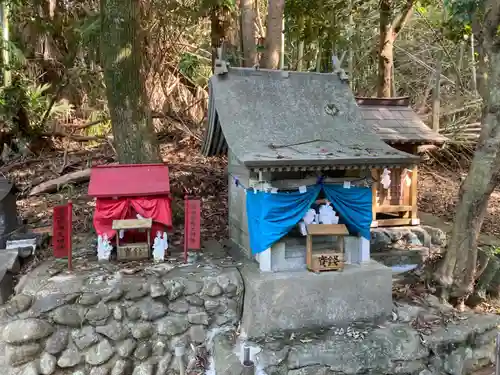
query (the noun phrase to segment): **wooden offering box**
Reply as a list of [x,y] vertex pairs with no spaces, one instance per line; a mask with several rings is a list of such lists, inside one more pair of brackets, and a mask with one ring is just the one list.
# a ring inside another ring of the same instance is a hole
[[[344,236],[350,235],[345,225],[341,224],[312,224],[307,226],[307,231],[306,258],[307,268],[311,271],[318,272],[327,271],[342,270],[344,267]],[[337,244],[337,248],[333,249],[329,251],[313,252],[313,236],[334,236],[338,238]]]
[[147,243],[133,243],[121,244],[118,232],[116,238],[117,254],[117,259],[120,261],[125,261],[149,259],[151,246],[150,241],[150,235],[152,224],[152,219],[129,219],[125,220],[114,220],[113,223],[112,229],[117,231],[124,230],[146,230],[147,234]]

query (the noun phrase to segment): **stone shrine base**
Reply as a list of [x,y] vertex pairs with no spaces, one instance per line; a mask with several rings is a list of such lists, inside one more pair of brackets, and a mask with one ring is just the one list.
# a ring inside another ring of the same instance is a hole
[[314,330],[295,332],[290,331],[253,340],[234,340],[235,335],[223,334],[216,336],[213,343],[214,367],[217,374],[240,375],[243,348],[248,345],[251,350],[251,360],[255,362],[256,373],[278,375],[419,375],[469,375],[493,362],[495,357],[495,339],[500,319],[497,315],[465,313],[461,314],[454,310],[440,304],[435,296],[425,296],[421,305],[400,304],[394,308],[390,321],[373,323],[367,322],[360,322]]
[[391,269],[373,261],[360,265],[346,265],[344,271],[316,273],[306,271],[272,272],[260,272],[257,263],[247,260],[240,269],[245,287],[243,312],[241,326],[243,333],[249,337],[259,337],[285,330],[313,329],[319,327],[328,327],[336,324],[364,320],[369,320],[390,315],[392,307],[392,274]]

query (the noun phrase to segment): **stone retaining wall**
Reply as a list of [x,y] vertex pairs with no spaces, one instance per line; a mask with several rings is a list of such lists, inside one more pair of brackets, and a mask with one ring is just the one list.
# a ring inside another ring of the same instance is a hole
[[395,375],[468,375],[478,369],[488,365],[495,359],[495,339],[500,321],[500,317],[496,315],[462,314],[439,304],[435,297],[429,295],[423,306],[409,305],[401,305],[394,310],[393,320],[374,324],[357,322],[347,326],[326,328],[312,332],[284,332],[280,335],[246,343],[234,341],[234,335],[227,333],[215,337],[213,350],[216,374],[241,375],[238,357],[244,344],[250,346],[258,373],[277,375]]
[[389,267],[401,265],[421,264],[431,257],[442,252],[446,245],[447,238],[445,233],[440,229],[424,225],[422,226],[392,227],[371,228],[371,258]]
[[47,277],[47,283],[35,291],[32,285],[25,288],[24,293],[16,295],[3,309],[2,320],[6,323],[3,333],[3,339],[7,344],[5,353],[8,364],[25,375],[51,374],[96,375],[165,375],[176,366],[173,360],[175,347],[180,345],[185,348],[184,362],[193,364],[193,348],[204,345],[210,330],[226,325],[231,326],[239,322],[242,308],[243,285],[239,271],[235,267],[224,268],[215,266],[203,265],[177,268],[170,270],[152,268],[135,275],[128,276],[119,274],[109,278],[104,270],[88,272],[80,276],[63,276]]

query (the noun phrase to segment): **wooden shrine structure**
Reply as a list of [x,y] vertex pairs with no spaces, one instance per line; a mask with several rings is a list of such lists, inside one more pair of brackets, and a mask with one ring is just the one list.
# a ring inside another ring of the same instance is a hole
[[[416,155],[418,147],[422,145],[434,145],[441,146],[448,139],[429,128],[410,107],[409,97],[393,98],[367,98],[357,97],[356,101],[360,109],[361,115],[365,123],[370,126],[383,141],[395,149]],[[380,181],[384,169],[376,168],[372,169],[372,176],[375,182],[372,186],[373,221],[371,227],[389,226],[420,225],[417,206],[418,186],[418,167],[414,165],[413,169],[401,168],[390,168],[390,185],[387,190]]]

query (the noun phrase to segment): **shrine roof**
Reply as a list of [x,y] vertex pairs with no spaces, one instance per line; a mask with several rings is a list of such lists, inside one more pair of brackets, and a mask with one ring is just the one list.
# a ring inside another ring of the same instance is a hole
[[410,106],[409,97],[393,98],[369,98],[357,97],[356,100],[361,112],[361,115],[365,123],[372,127],[385,143],[394,144],[410,143],[414,144],[444,144],[448,139],[433,130],[423,122]]
[[161,164],[136,164],[132,165],[126,164],[114,164],[108,165],[93,167],[91,171],[88,195],[97,198],[126,197],[141,197],[170,194],[169,171],[168,166]]
[[344,82],[335,74],[292,72],[272,70],[257,70],[253,68],[230,68],[229,74],[218,76],[212,76],[209,83],[209,112],[207,129],[202,150],[203,154],[208,156],[227,152],[228,148],[247,168],[256,169],[270,167],[301,166],[307,167],[348,166],[388,166],[412,164],[418,162],[418,157],[395,149],[384,143],[371,128],[364,123],[358,106],[348,84]]

